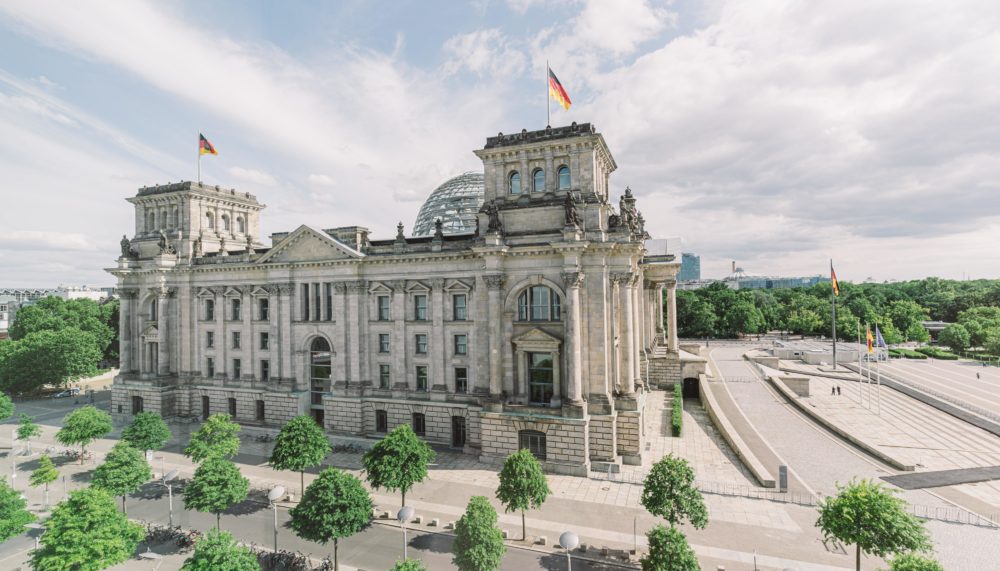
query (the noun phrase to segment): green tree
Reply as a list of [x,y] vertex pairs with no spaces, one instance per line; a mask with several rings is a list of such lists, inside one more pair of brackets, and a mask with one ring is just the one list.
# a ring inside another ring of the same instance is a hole
[[686,337],[714,337],[717,318],[712,306],[706,301],[698,297],[696,293],[682,290],[677,292],[677,318],[679,335]]
[[109,347],[116,336],[115,331],[117,327],[113,322],[114,315],[117,309],[117,301],[111,301],[101,304],[89,299],[66,300],[54,296],[50,296],[19,310],[9,332],[11,339],[22,340],[32,334],[44,331],[59,332],[69,329],[76,329],[89,335],[97,344],[98,351],[102,353]]
[[909,326],[904,332],[904,337],[906,341],[926,343],[930,340],[930,335],[926,328],[921,323],[917,323]]
[[16,433],[17,439],[25,441],[30,454],[30,443],[31,439],[42,435],[41,427],[34,422],[34,418],[23,413],[20,415],[19,424]]
[[370,525],[373,506],[371,498],[360,481],[354,476],[333,468],[329,468],[322,471],[316,479],[306,489],[299,504],[290,510],[291,526],[298,537],[325,545],[332,540],[334,545],[333,558],[335,571],[339,570],[338,551],[338,542],[340,538],[349,537],[362,531]]
[[184,487],[184,502],[185,508],[207,513],[215,513],[217,520],[216,530],[220,528],[221,513],[233,505],[246,499],[249,492],[249,482],[240,472],[236,465],[231,461],[219,456],[209,456],[195,471],[193,479]]
[[42,455],[39,460],[39,466],[30,474],[29,482],[32,487],[36,487],[44,485],[44,504],[47,509],[49,503],[49,484],[55,481],[59,478],[59,472],[50,458],[46,455]]
[[97,373],[96,365],[101,360],[101,352],[92,335],[74,328],[57,331],[45,330],[30,334],[22,339],[1,344],[3,354],[0,358],[0,388],[15,394],[22,394],[36,390],[45,385],[60,386],[71,380],[91,376]]
[[984,328],[982,332],[982,345],[986,351],[993,355],[1000,356],[1000,326]]
[[51,517],[43,523],[47,531],[39,539],[41,546],[32,553],[31,567],[35,571],[99,571],[128,560],[146,533],[141,525],[129,522],[125,515],[117,511],[113,497],[103,490],[90,487],[71,492],[68,498],[55,507]]
[[[903,332],[909,332],[918,328],[922,329],[922,322],[929,318],[928,311],[917,303],[911,300],[898,300],[890,303],[888,309],[888,315],[897,330]],[[919,339],[906,339],[911,341],[915,341]]]
[[641,560],[641,571],[701,571],[696,557],[683,533],[673,527],[667,528],[662,525],[658,525],[647,532],[648,546],[648,552]]
[[180,571],[259,571],[261,567],[255,555],[247,548],[238,544],[230,533],[218,530],[211,530],[196,542],[193,555],[186,559]]
[[35,516],[27,510],[27,501],[21,498],[21,494],[12,488],[7,482],[6,477],[0,477],[0,542],[5,541],[11,537],[19,535],[25,531],[25,525],[35,520]]
[[94,407],[88,405],[75,410],[64,418],[63,425],[54,437],[60,443],[67,446],[80,445],[82,454],[86,454],[86,447],[95,439],[103,437],[112,431],[113,427],[112,420],[109,414]]
[[405,506],[406,494],[414,484],[422,482],[428,476],[428,464],[434,460],[435,454],[428,444],[417,436],[408,424],[404,424],[397,427],[365,453],[362,461],[367,474],[367,480],[374,489],[399,490],[402,494],[402,505]]
[[238,453],[240,444],[239,436],[240,426],[236,423],[231,421],[228,414],[218,413],[210,416],[191,437],[189,444],[184,451],[185,455],[191,458],[194,462],[199,463],[206,459],[211,457],[232,458]]
[[452,562],[461,571],[493,571],[498,569],[506,550],[501,530],[496,526],[498,518],[496,511],[485,496],[473,496],[468,503],[466,511],[455,525],[455,538],[452,549],[454,554]]
[[722,321],[722,328],[726,335],[735,337],[741,334],[748,334],[759,333],[763,331],[765,323],[764,317],[760,310],[755,307],[752,300],[740,299],[729,308],[723,316]]
[[152,478],[151,470],[142,452],[124,441],[120,441],[108,452],[104,462],[95,469],[91,485],[106,491],[114,496],[120,496],[122,500],[122,512],[126,513],[126,501],[127,495],[139,490],[141,486]]
[[506,513],[520,510],[522,517],[522,539],[526,541],[526,529],[525,510],[538,508],[544,503],[551,491],[548,485],[540,463],[528,449],[521,449],[506,458],[499,476],[499,485],[496,491],[496,497],[504,505]]
[[[0,421],[5,420],[13,415],[14,409],[14,405],[10,397],[4,392],[0,391]],[[0,370],[4,366],[0,363]],[[4,345],[6,343],[0,343],[0,346]],[[0,354],[2,354],[1,350]]]
[[412,558],[406,558],[408,559],[397,561],[389,571],[426,571],[426,568],[420,560]]
[[786,327],[789,331],[803,335],[815,334],[822,324],[822,318],[812,310],[803,308],[804,309],[793,309],[788,315],[786,319]]
[[641,499],[641,503],[651,514],[662,517],[674,528],[686,519],[696,528],[703,529],[707,524],[707,510],[703,498],[694,483],[695,475],[687,461],[683,459],[668,455],[655,463],[645,479]]
[[284,425],[278,435],[268,463],[276,470],[291,470],[300,472],[300,497],[304,492],[304,471],[309,468],[320,465],[331,450],[330,444],[323,430],[314,419],[307,415],[302,415],[293,419]]
[[155,412],[141,412],[136,414],[131,423],[123,429],[121,439],[128,442],[137,449],[142,451],[159,450],[172,436],[170,429],[160,415]]
[[970,335],[967,329],[961,324],[954,323],[947,326],[940,332],[938,337],[939,343],[949,348],[954,352],[959,353],[963,352],[970,347]]
[[915,553],[904,553],[893,558],[890,563],[889,571],[945,571],[943,566],[937,561],[931,557]]
[[922,522],[905,510],[905,502],[896,496],[893,491],[869,480],[852,480],[847,486],[838,486],[838,495],[821,500],[819,507],[819,517],[816,523],[823,533],[825,539],[836,539],[846,544],[856,546],[856,569],[860,571],[862,552],[884,558],[892,554],[930,549],[930,543]]

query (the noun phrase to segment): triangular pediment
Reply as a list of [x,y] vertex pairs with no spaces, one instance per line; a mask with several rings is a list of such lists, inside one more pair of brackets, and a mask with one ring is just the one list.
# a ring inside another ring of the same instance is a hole
[[258,286],[253,289],[251,295],[254,297],[267,297],[271,295],[270,291],[262,287]]
[[158,328],[154,325],[150,325],[143,331],[142,336],[147,339],[153,339],[158,338]]
[[421,282],[417,281],[411,281],[407,284],[406,291],[409,292],[429,292],[432,290],[430,288]]
[[553,336],[538,328],[533,328],[526,332],[511,339],[515,345],[524,346],[557,346],[561,343],[560,339]]
[[444,287],[444,291],[458,293],[469,292],[472,288],[464,282],[459,280],[452,280]]
[[369,289],[369,293],[376,294],[392,294],[392,289],[385,284],[380,282],[376,282],[371,285]]
[[363,253],[353,249],[323,232],[305,225],[302,225],[283,239],[266,253],[258,259],[256,263],[280,263],[313,262],[337,260],[360,259],[365,257]]
[[241,297],[242,293],[238,290],[232,287],[228,287],[224,293],[224,297]]
[[201,288],[197,296],[198,298],[207,299],[214,299],[216,294],[212,289],[208,288]]

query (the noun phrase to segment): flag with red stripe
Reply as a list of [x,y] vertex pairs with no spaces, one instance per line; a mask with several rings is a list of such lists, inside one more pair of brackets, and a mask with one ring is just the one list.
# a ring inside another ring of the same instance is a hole
[[548,67],[548,73],[549,95],[554,99],[566,110],[568,110],[572,103],[568,94],[552,70]]

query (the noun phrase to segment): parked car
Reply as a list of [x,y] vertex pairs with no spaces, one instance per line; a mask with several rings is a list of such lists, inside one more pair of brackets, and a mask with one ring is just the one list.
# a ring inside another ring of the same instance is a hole
[[51,396],[54,398],[64,398],[78,396],[80,393],[80,389],[75,387],[57,393]]

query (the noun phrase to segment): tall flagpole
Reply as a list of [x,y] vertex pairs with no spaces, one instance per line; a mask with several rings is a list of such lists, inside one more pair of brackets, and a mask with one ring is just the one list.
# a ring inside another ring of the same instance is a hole
[[546,61],[545,84],[545,95],[547,115],[546,127],[551,127],[550,114],[550,108],[549,85],[549,64],[547,59]]
[[201,175],[200,162],[202,154],[201,151],[201,142],[200,140],[201,136],[199,132],[198,150],[197,151],[198,154],[197,159],[198,182],[200,186],[201,182]]
[[863,404],[862,403],[862,385],[863,381],[862,366],[862,352],[860,348],[861,344],[860,329],[860,319],[856,323],[857,328],[858,356],[858,368],[859,405]]
[[[836,370],[837,366],[837,346],[836,323],[836,306],[835,302],[836,294],[832,282],[831,295],[832,317],[832,321],[833,355],[833,369]],[[834,275],[832,263],[832,258],[830,261],[831,277]]]

